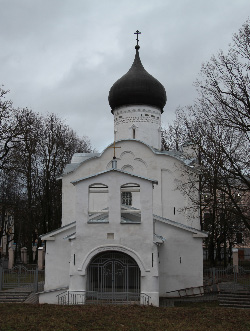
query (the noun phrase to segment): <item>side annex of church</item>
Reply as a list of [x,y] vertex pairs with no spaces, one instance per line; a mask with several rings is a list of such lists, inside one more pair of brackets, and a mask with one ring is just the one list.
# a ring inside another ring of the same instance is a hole
[[[115,144],[106,147],[102,153],[78,153],[73,156],[71,163],[67,165],[62,176],[62,227],[40,237],[46,242],[45,267],[45,290],[39,294],[39,303],[66,303],[83,304],[89,302],[135,302],[159,306],[159,298],[178,296],[180,289],[189,289],[190,294],[200,293],[203,282],[203,258],[202,241],[207,235],[200,228],[199,212],[193,208],[191,199],[181,189],[182,184],[187,184],[188,175],[195,176],[195,157],[185,149],[183,153],[175,151],[161,151],[161,115],[167,99],[164,86],[144,69],[140,59],[137,34],[137,41],[135,58],[130,70],[111,87],[109,94],[109,102],[114,119]],[[198,190],[193,188],[193,196],[198,195]]]

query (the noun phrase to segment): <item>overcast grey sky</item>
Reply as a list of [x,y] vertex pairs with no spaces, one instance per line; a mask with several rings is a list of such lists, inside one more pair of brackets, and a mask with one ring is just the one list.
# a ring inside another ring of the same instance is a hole
[[128,71],[134,59],[136,39],[134,33],[137,29],[142,32],[140,36],[140,56],[145,69],[165,86],[168,99],[162,119],[163,125],[172,121],[177,107],[192,103],[196,95],[193,83],[197,77],[202,63],[208,60],[221,49],[226,50],[233,34],[237,31],[250,15],[250,0],[68,0],[0,0],[0,84],[10,91],[9,97],[14,103],[14,107],[28,107],[39,113],[53,112],[64,118],[67,124],[81,136],[85,135],[89,137],[93,147],[100,151],[113,141],[113,119],[108,102],[109,90],[115,81]]

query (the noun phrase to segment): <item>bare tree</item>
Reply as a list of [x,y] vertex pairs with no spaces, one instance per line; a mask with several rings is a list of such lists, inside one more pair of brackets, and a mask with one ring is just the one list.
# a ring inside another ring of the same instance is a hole
[[[192,107],[187,107],[184,112],[182,109],[177,110],[176,119],[173,124],[163,131],[162,135],[165,142],[165,146],[181,151],[189,157],[188,150],[192,149],[192,154],[196,156],[196,162],[194,165],[193,170],[186,167],[183,168],[183,179],[180,178],[178,188],[193,202],[190,208],[194,211],[200,208],[201,225],[203,229],[209,232],[209,236],[206,242],[210,261],[213,264],[220,259],[222,247],[224,252],[224,263],[227,264],[228,247],[233,247],[236,243],[238,234],[246,231],[249,227],[249,205],[250,193],[244,182],[232,172],[231,163],[228,159],[228,154],[232,157],[237,158],[237,162],[244,162],[245,150],[249,144],[241,132],[237,132],[232,128],[225,127],[219,123],[212,117],[206,116],[200,107],[198,102]],[[194,190],[199,191],[199,195],[194,194]]]
[[[9,243],[13,240],[14,228],[13,220],[15,204],[16,190],[18,179],[15,173],[11,171],[5,169],[1,169],[0,172],[0,242],[2,242],[2,247],[6,255],[8,255],[8,247]],[[5,236],[5,241],[6,247],[3,247],[3,239]]]
[[217,56],[213,56],[209,62],[203,64],[200,76],[196,83],[197,89],[200,95],[199,100],[200,104],[211,109],[217,121],[225,126],[230,127],[245,134],[249,140],[250,122],[250,79],[249,75],[250,65],[250,21],[248,20],[233,37],[233,41],[226,55],[221,50]]
[[[66,164],[70,162],[72,155],[76,152],[87,152],[91,151],[91,145],[87,138],[79,138],[74,131],[67,126],[60,118],[53,114],[49,114],[45,117],[28,109],[18,109],[14,115],[13,121],[18,124],[18,141],[17,138],[6,156],[5,163],[9,165],[9,171],[11,176],[16,176],[18,182],[11,188],[15,188],[15,204],[12,200],[15,217],[15,239],[17,243],[17,253],[20,253],[20,249],[23,245],[27,247],[31,263],[32,261],[32,246],[37,240],[41,234],[52,230],[61,226],[61,181],[57,179],[61,175]],[[8,184],[12,185],[11,180]],[[6,190],[3,194],[7,194]]]
[[[225,253],[226,246],[232,247],[236,242],[237,233],[249,233],[250,227],[250,103],[250,83],[249,79],[250,61],[250,30],[248,20],[233,37],[233,41],[226,54],[221,51],[208,62],[203,64],[199,78],[195,83],[199,96],[193,105],[177,111],[177,118],[173,125],[163,132],[163,137],[165,148],[170,146],[179,150],[184,140],[190,142],[196,146],[197,158],[199,162],[199,183],[200,199],[196,203],[200,205],[201,213],[208,215],[203,222],[203,228],[209,231],[208,245],[210,260],[214,262],[214,250],[219,257],[222,245]],[[182,188],[186,194],[190,194],[186,188],[191,184],[186,182]],[[203,202],[205,197],[208,202]]]
[[202,114],[210,121],[212,116],[213,121],[228,129],[233,129],[236,139],[240,135],[243,142],[241,150],[238,145],[237,153],[231,153],[225,145],[224,152],[227,159],[227,171],[242,181],[246,187],[250,188],[250,166],[250,73],[250,21],[248,20],[243,24],[238,33],[234,34],[232,43],[228,51],[225,55],[221,50],[217,56],[213,56],[210,61],[202,66],[200,77],[196,83],[197,90],[199,95],[197,106]]
[[42,171],[40,175],[41,177],[41,191],[40,199],[43,222],[43,233],[50,231],[60,226],[61,222],[61,182],[57,178],[61,175],[66,164],[69,163],[74,153],[79,151],[83,152],[87,152],[91,151],[90,143],[86,137],[81,139],[60,119],[55,114],[51,114],[44,118],[43,119],[43,131],[41,145],[41,167]]
[[5,99],[8,92],[0,87],[0,169],[2,169],[10,166],[8,163],[8,154],[11,149],[15,146],[15,142],[18,141],[19,132],[19,128],[18,123],[15,116],[17,110],[12,107],[12,102]]
[[32,244],[34,240],[37,219],[34,214],[37,203],[37,197],[39,193],[39,174],[41,165],[40,162],[39,157],[41,153],[41,149],[40,144],[42,132],[42,120],[41,116],[28,109],[21,109],[16,115],[20,131],[20,140],[11,154],[11,161],[14,169],[18,172],[20,180],[22,184],[22,192],[19,193],[23,195],[22,204],[22,217],[18,217],[20,224],[19,228],[20,232],[18,238],[19,239],[18,246],[19,251],[21,247],[26,245],[30,259],[32,255]]

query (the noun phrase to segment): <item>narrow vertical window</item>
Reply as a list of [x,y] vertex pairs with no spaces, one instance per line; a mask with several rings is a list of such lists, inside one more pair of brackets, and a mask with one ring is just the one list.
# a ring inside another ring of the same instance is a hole
[[135,128],[132,129],[133,133],[133,139],[135,139]]
[[129,183],[121,186],[121,223],[140,223],[141,221],[141,215],[140,196],[140,185],[139,185],[135,183]]
[[89,208],[88,212],[89,216],[88,223],[102,223],[109,222],[108,194],[108,186],[103,184],[93,184],[89,186],[89,199],[88,204]]

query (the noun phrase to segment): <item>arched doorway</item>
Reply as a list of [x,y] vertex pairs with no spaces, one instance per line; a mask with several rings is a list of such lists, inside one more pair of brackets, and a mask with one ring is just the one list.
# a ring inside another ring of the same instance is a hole
[[139,266],[133,258],[123,252],[113,251],[107,251],[98,254],[92,259],[87,269],[87,300],[95,300],[106,301],[115,303],[124,302],[131,302],[140,301],[140,279],[141,275]]

